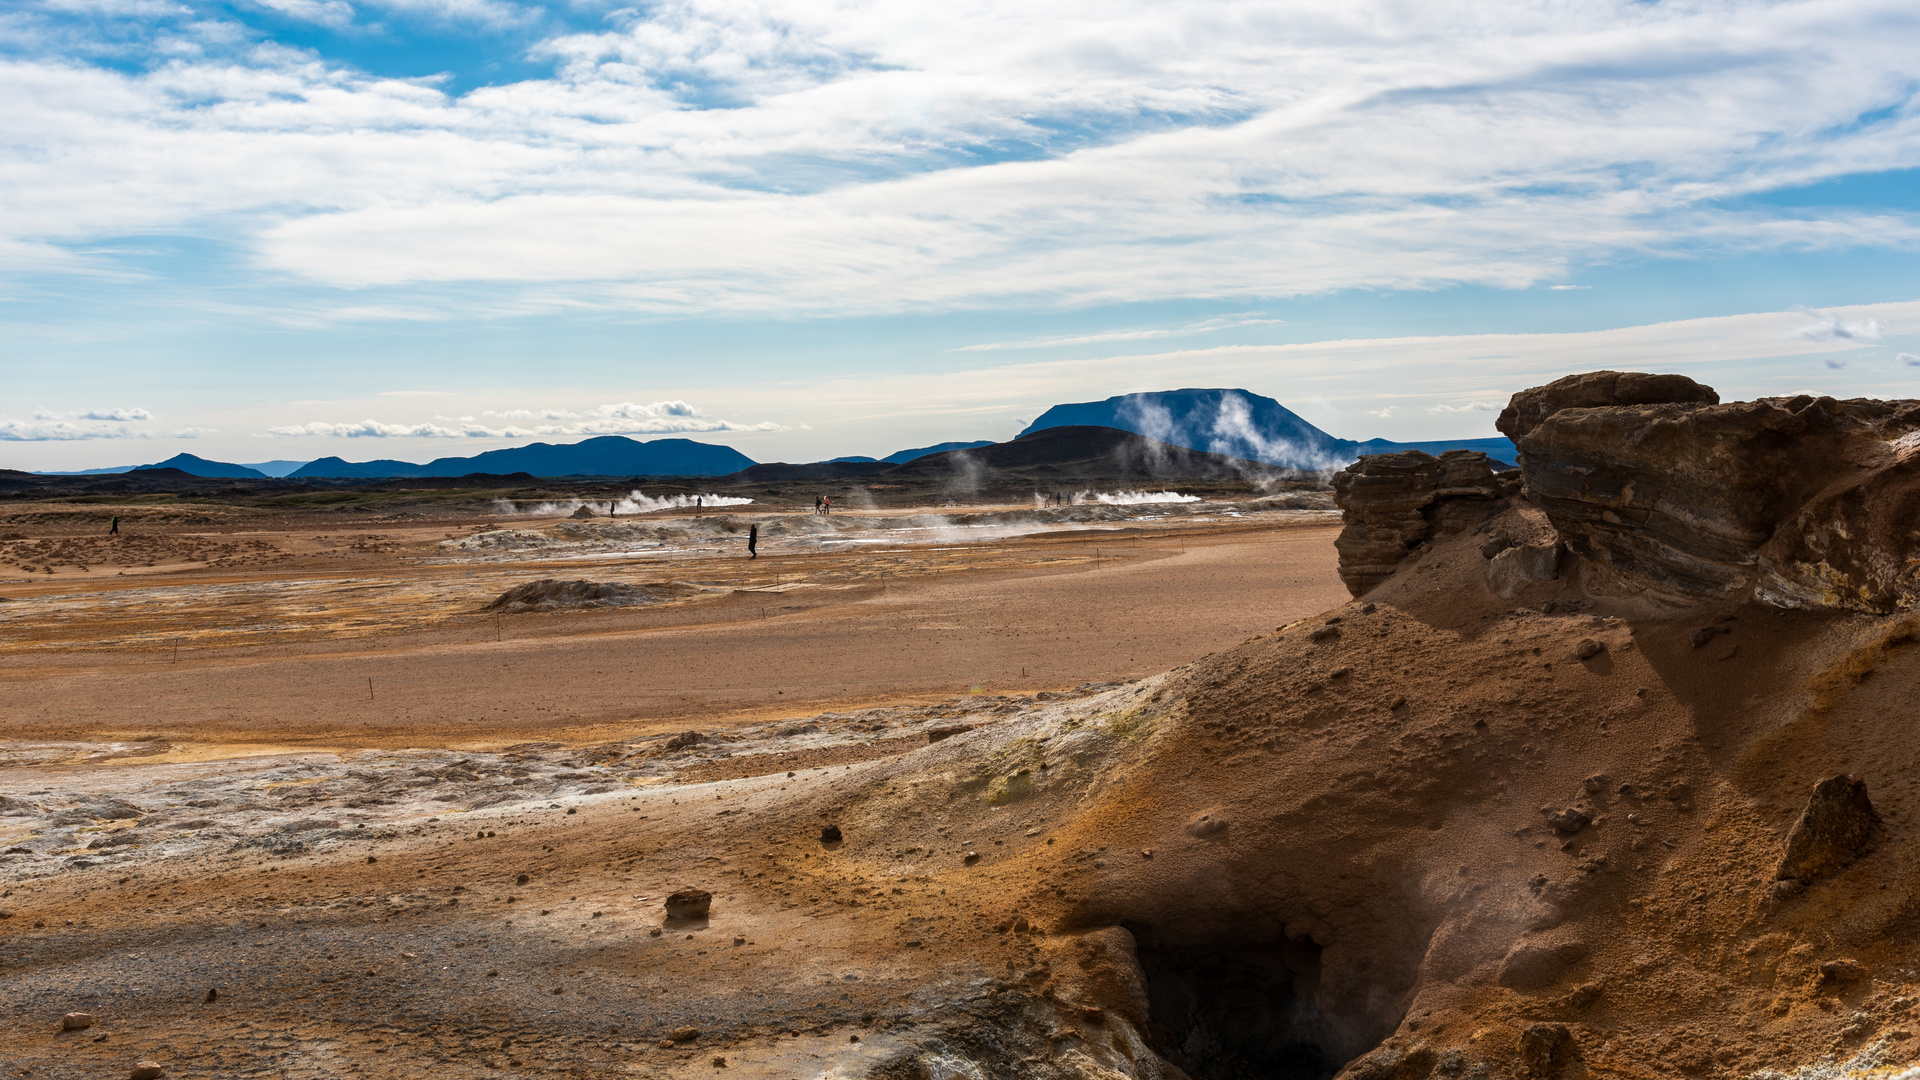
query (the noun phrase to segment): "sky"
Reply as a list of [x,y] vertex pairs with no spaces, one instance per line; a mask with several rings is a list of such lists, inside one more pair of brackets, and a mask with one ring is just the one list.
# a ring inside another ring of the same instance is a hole
[[807,460],[1014,434],[1049,405],[1154,389],[1232,385],[1273,397],[1340,438],[1482,438],[1512,391],[1591,368],[1682,371],[1736,399],[1784,393],[1920,398],[1920,4],[1900,2],[1551,2],[971,0],[910,4],[836,0],[9,0],[0,24],[0,468],[56,470],[148,463],[185,451],[216,460],[432,458],[606,433],[724,442],[759,460]]

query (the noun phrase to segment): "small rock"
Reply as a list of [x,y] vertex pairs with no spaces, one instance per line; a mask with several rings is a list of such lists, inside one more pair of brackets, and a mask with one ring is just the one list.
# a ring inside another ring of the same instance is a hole
[[823,827],[820,833],[820,842],[824,844],[831,843],[840,843],[843,839],[843,833],[839,826],[830,824]]
[[1595,639],[1585,639],[1578,644],[1575,650],[1575,654],[1578,659],[1584,661],[1593,658],[1606,650],[1606,646],[1601,642]]
[[672,1030],[667,1037],[673,1043],[683,1043],[693,1041],[699,1038],[700,1034],[699,1030],[690,1026],[684,1026]]
[[649,930],[649,936],[654,937],[658,937],[662,935],[662,929],[659,927],[654,927]]
[[577,813],[577,808],[573,807],[569,807],[566,812],[569,815],[573,815]]
[[1703,647],[1712,641],[1717,635],[1731,633],[1731,628],[1716,626],[1699,627],[1691,632],[1689,640],[1693,648],[1698,649]]
[[973,730],[972,725],[955,725],[930,729],[927,733],[928,743],[941,741],[960,734]]
[[1342,632],[1338,626],[1323,626],[1310,632],[1308,636],[1310,641],[1317,643],[1336,640]]
[[735,947],[744,946],[747,939],[743,936],[735,936],[732,943]]
[[1544,1078],[1557,1075],[1575,1057],[1576,1047],[1572,1034],[1566,1025],[1555,1023],[1537,1023],[1528,1026],[1523,1032],[1520,1044],[1521,1061],[1527,1075]]
[[81,1012],[72,1012],[64,1015],[62,1019],[62,1029],[66,1031],[73,1031],[84,1030],[93,1026],[96,1020],[92,1014]]
[[203,1000],[207,1003],[214,1003],[218,1001],[219,995],[217,988],[209,988]]
[[137,1063],[130,1072],[130,1080],[158,1080],[166,1074],[164,1068],[156,1062],[144,1060]]
[[678,750],[708,741],[708,737],[697,731],[687,731],[673,737],[666,742],[665,749],[670,750]]
[[1569,808],[1550,814],[1547,818],[1549,824],[1558,832],[1569,834],[1576,833],[1591,822],[1591,815],[1578,808]]
[[524,873],[517,875],[516,884],[522,886],[529,884],[531,875]]
[[1864,782],[1843,774],[1817,782],[1804,810],[1789,835],[1776,878],[1809,881],[1831,874],[1867,851],[1881,822],[1869,799]]
[[1512,541],[1506,536],[1492,536],[1481,545],[1480,552],[1484,559],[1490,560],[1513,545]]
[[1590,794],[1596,794],[1600,792],[1606,783],[1607,777],[1603,774],[1595,774],[1583,779],[1583,790]]
[[967,865],[974,865],[979,861],[980,856],[977,852],[969,851],[964,854],[963,862]]
[[1185,825],[1185,832],[1197,838],[1213,838],[1225,833],[1229,827],[1229,821],[1215,812],[1199,814]]
[[1691,787],[1684,782],[1676,781],[1669,785],[1666,792],[1666,798],[1670,801],[1678,803],[1689,801],[1693,794]]
[[706,918],[710,911],[712,895],[709,891],[695,889],[682,889],[666,897],[664,905],[667,918],[684,919]]
[[724,1068],[728,1067],[727,1059],[723,1056],[715,1056],[712,1060],[712,1066],[716,1068]]
[[1827,961],[1821,964],[1820,969],[1823,980],[1839,983],[1852,983],[1866,980],[1869,974],[1866,968],[1856,960],[1845,958]]
[[1104,1024],[1106,1017],[1105,1010],[1097,1006],[1083,1006],[1080,1010],[1080,1017],[1085,1022],[1096,1025]]

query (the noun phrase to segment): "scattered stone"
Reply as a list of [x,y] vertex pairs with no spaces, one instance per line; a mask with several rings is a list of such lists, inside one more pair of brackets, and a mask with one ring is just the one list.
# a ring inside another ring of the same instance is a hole
[[1833,873],[1868,851],[1881,821],[1870,802],[1864,782],[1843,774],[1818,781],[1800,818],[1791,830],[1776,878],[1812,881]]
[[1534,1023],[1525,1028],[1520,1041],[1520,1059],[1527,1077],[1548,1078],[1558,1076],[1576,1058],[1577,1048],[1572,1034],[1566,1025],[1557,1023]]
[[699,1038],[700,1034],[699,1030],[690,1026],[683,1026],[672,1030],[668,1036],[670,1043],[682,1043],[694,1041]]
[[1198,815],[1186,824],[1185,831],[1192,836],[1205,839],[1217,837],[1225,833],[1229,828],[1229,821],[1215,812],[1209,812]]
[[670,738],[663,747],[667,750],[678,750],[710,741],[706,735],[697,731],[687,731]]
[[524,886],[530,883],[530,875],[526,873],[520,873],[516,879],[516,885]]
[[1684,782],[1676,781],[1667,786],[1666,797],[1670,802],[1683,803],[1691,800],[1693,793],[1691,786]]
[[130,1072],[130,1080],[158,1080],[166,1074],[164,1068],[158,1063],[148,1060],[144,1060],[137,1063]]
[[205,1003],[214,1003],[218,1001],[219,996],[219,992],[217,988],[209,988],[204,998]]
[[932,743],[942,741],[948,738],[973,730],[973,725],[954,725],[930,729],[927,733],[928,742]]
[[[1600,792],[1608,779],[1605,774],[1594,774],[1583,779],[1583,790],[1590,794],[1596,794]],[[1621,793],[1625,794],[1630,791],[1630,785],[1622,785]]]
[[658,937],[662,935],[662,929],[659,927],[654,927],[649,930],[649,936],[654,937]]
[[1605,644],[1595,639],[1585,639],[1579,643],[1575,650],[1576,658],[1583,661],[1594,658],[1606,650]]
[[1323,626],[1310,632],[1308,636],[1310,641],[1317,643],[1338,639],[1342,632],[1338,626]]
[[1582,985],[1560,998],[1558,1004],[1564,1008],[1575,1009],[1585,1009],[1598,1000],[1602,992],[1601,985],[1595,981]]
[[1373,602],[1369,602],[1361,606],[1360,611],[1363,614],[1373,614],[1377,609],[1377,604]]
[[736,935],[733,939],[732,945],[736,947],[745,946],[747,939],[743,936]]
[[843,833],[838,825],[832,824],[822,827],[820,835],[820,842],[824,844],[838,843],[843,841]]
[[675,919],[689,919],[706,918],[710,911],[712,895],[709,891],[694,889],[682,889],[668,896],[665,901],[664,906],[667,917]]
[[1821,976],[1824,981],[1839,983],[1852,983],[1865,981],[1869,974],[1866,968],[1856,960],[1848,958],[1825,961],[1820,967]]
[[1548,814],[1548,823],[1558,832],[1568,834],[1577,833],[1592,821],[1592,817],[1586,812],[1576,807]]
[[96,1019],[92,1014],[81,1012],[71,1012],[64,1015],[62,1019],[62,1030],[67,1031],[76,1031],[88,1029],[96,1023]]
[[711,1063],[714,1068],[724,1068],[728,1067],[727,1057],[722,1056],[714,1056]]
[[969,851],[964,854],[963,863],[967,865],[974,865],[979,861],[980,856],[977,852]]

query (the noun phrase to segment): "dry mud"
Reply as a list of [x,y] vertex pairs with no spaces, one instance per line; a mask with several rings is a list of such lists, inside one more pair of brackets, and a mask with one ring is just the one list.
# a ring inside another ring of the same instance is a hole
[[[1485,541],[1541,529],[1537,513],[1511,507],[1478,529],[1434,543],[1364,599],[1287,610],[1308,589],[1257,597],[1276,618],[1157,670],[1131,673],[1107,639],[1109,679],[822,710],[713,699],[625,723],[615,738],[525,719],[463,728],[457,709],[346,746],[253,745],[247,757],[218,753],[184,721],[107,740],[108,721],[76,708],[70,737],[20,737],[5,770],[0,1002],[11,1022],[0,1056],[12,1076],[113,1076],[148,1058],[179,1076],[579,1075],[932,1078],[1544,1077],[1817,1077],[1909,1075],[1920,1052],[1920,869],[1912,823],[1920,807],[1909,720],[1920,677],[1909,619],[1657,602],[1583,566],[1502,599],[1487,587]],[[984,607],[1061,582],[1038,603],[1096,623],[1103,593],[1232,551],[1216,581],[1255,580],[1276,549],[1251,540],[1091,570],[1021,565],[1069,550],[1029,537],[1003,569],[929,570],[910,602],[943,614],[963,583],[1018,582]],[[1863,779],[1885,824],[1873,852],[1797,890],[1775,883],[1785,839],[1816,781],[1843,772]],[[9,661],[9,695],[94,701],[166,686],[203,703],[299,663],[265,656],[197,669],[206,688],[129,679],[98,660],[62,668],[24,637]],[[597,620],[654,618],[655,606],[548,618],[553,642],[658,635]],[[686,887],[713,893],[705,919],[667,920],[661,902]],[[864,664],[884,673],[902,638],[872,623]],[[752,618],[733,639],[757,666],[778,662],[754,643]],[[452,662],[427,627],[407,646],[436,663]],[[1071,633],[1048,631],[1018,652],[1069,651]],[[881,600],[869,597],[792,616],[827,620]],[[302,725],[259,722],[230,730],[301,735]],[[60,1015],[80,1009],[99,1020],[62,1033]]]

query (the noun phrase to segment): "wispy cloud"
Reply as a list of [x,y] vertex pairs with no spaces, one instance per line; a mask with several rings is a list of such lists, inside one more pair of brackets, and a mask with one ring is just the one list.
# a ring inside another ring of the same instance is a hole
[[1902,352],[1895,355],[1895,361],[1907,367],[1920,367],[1920,356],[1913,353],[1906,352]]
[[[106,242],[130,235],[184,235],[246,254],[235,283],[262,272],[350,304],[357,318],[460,318],[476,312],[600,309],[833,313],[1276,296],[1359,288],[1515,287],[1564,278],[1570,262],[1621,255],[1769,252],[1920,244],[1920,218],[1901,212],[1775,210],[1731,198],[1856,172],[1907,167],[1920,152],[1920,116],[1907,106],[1918,15],[1895,0],[1783,0],[1779,3],[1402,5],[1386,0],[1312,0],[1290,5],[960,1],[895,19],[862,0],[683,0],[627,7],[581,5],[575,30],[533,31],[535,5],[473,0],[256,0],[290,17],[329,28],[422,17],[517,26],[501,53],[552,61],[554,74],[453,94],[430,80],[381,78],[313,48],[276,45],[217,6],[62,0],[10,16],[10,51],[0,63],[0,123],[9,167],[0,173],[0,263],[15,273],[152,272],[153,259],[118,253]],[[972,346],[979,351],[1130,341],[1206,331],[1143,329]]]
[[1255,315],[1222,317],[1171,328],[1147,328],[1106,331],[1083,335],[1043,337],[1014,341],[975,344],[958,348],[952,351],[963,352],[1045,348],[1193,336],[1229,329],[1251,326],[1282,324],[1284,320],[1262,318]]
[[1430,407],[1427,411],[1434,414],[1461,413],[1479,413],[1498,412],[1502,406],[1484,401],[1470,401],[1462,404],[1454,404],[1442,402]]
[[687,402],[674,400],[643,404],[627,402],[578,411],[562,409],[488,411],[475,415],[410,423],[394,423],[369,419],[353,422],[316,421],[268,428],[263,434],[273,437],[400,438],[452,439],[467,438],[506,438],[650,434],[655,435],[749,431],[764,432],[785,430],[774,422],[743,424],[705,415]]

